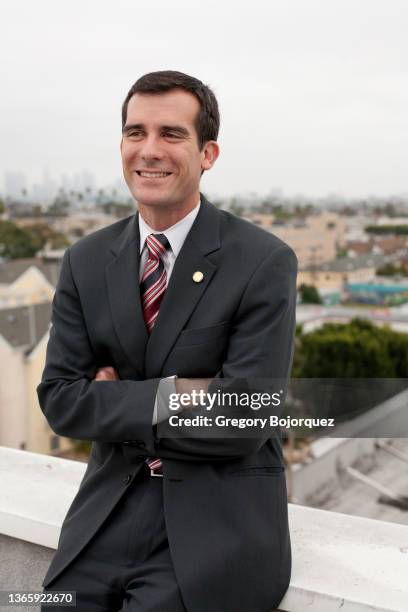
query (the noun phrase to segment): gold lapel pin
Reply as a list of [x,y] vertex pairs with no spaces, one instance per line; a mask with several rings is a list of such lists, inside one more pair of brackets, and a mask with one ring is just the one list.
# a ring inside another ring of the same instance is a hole
[[204,278],[204,274],[200,271],[195,271],[192,277],[192,278],[194,282],[198,283],[202,282],[203,278]]

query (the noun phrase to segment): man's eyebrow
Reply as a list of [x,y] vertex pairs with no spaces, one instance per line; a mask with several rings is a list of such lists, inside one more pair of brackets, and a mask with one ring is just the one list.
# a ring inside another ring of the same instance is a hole
[[179,134],[188,136],[191,134],[190,133],[187,128],[181,127],[183,126],[171,125],[165,125],[161,126],[161,129],[165,131],[170,131],[179,133]]
[[144,129],[144,125],[139,123],[140,124],[128,124],[123,127],[122,132],[123,133],[127,133],[132,130],[137,129]]
[[[184,136],[189,136],[190,133],[186,127],[175,125],[164,125],[159,127],[161,131],[172,131]],[[124,126],[122,132],[124,134],[126,134],[133,130],[144,130],[145,128],[144,124],[139,123],[135,124],[129,124]]]

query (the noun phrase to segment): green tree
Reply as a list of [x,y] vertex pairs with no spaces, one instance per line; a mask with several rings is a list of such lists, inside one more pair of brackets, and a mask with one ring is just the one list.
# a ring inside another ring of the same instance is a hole
[[348,250],[345,248],[341,248],[343,249],[339,249],[336,254],[336,259],[339,259],[344,258],[348,256]]
[[408,375],[408,335],[386,328],[377,327],[368,320],[356,318],[347,324],[339,324],[327,323],[320,328],[310,333],[300,335],[295,357],[293,371],[293,376],[301,378],[335,378],[339,377],[348,378],[385,378],[389,377],[404,378]]
[[58,217],[67,216],[69,212],[70,207],[70,203],[69,199],[65,193],[63,189],[60,189],[57,195],[48,209],[47,214],[51,216]]
[[39,248],[30,232],[17,226],[14,222],[6,220],[8,221],[0,221],[0,256],[11,259],[26,258],[33,257]]
[[124,218],[132,214],[135,210],[134,204],[130,203],[124,203],[113,201],[108,201],[97,205],[102,209],[105,214],[116,216],[118,218]]
[[390,262],[385,264],[376,270],[376,274],[380,276],[406,275],[405,270],[402,265],[397,265],[393,263]]
[[70,245],[70,242],[64,234],[56,231],[46,223],[38,223],[30,226],[26,226],[25,230],[31,234],[32,240],[38,250],[42,249],[47,245],[54,249],[58,249],[66,247]]
[[274,223],[277,222],[285,222],[292,218],[293,215],[282,205],[277,206],[273,207],[273,212],[275,219]]
[[[308,334],[297,334],[292,374],[293,378],[291,389],[294,397],[301,401],[303,414],[323,414],[341,419],[348,418],[369,409],[406,388],[405,380],[408,372],[408,334],[397,332],[387,327],[377,327],[367,320],[356,318],[347,324],[328,324]],[[317,379],[313,384],[303,380],[308,378]],[[324,379],[338,379],[324,384]]]
[[43,249],[46,244],[51,238],[54,232],[50,226],[46,223],[38,223],[40,224],[29,225],[24,228],[31,236],[33,242],[38,250]]
[[299,288],[299,292],[301,297],[301,303],[308,304],[321,304],[322,301],[316,288],[314,285],[309,285],[302,283]]
[[63,233],[59,232],[54,232],[52,237],[51,238],[50,243],[50,247],[53,249],[63,249],[69,246],[70,246],[70,242],[67,237]]
[[365,227],[365,231],[370,234],[376,234],[383,235],[387,234],[404,235],[408,235],[408,225],[384,225],[374,226],[370,225]]

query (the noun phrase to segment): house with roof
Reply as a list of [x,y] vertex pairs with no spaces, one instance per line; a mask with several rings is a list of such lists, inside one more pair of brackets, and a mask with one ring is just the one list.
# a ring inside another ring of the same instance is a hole
[[0,309],[0,361],[2,365],[0,372],[0,446],[28,450],[34,452],[59,455],[72,448],[72,443],[70,439],[57,436],[50,428],[39,406],[36,389],[40,381],[45,362],[46,349],[50,324],[52,306],[50,302]]
[[298,271],[297,283],[298,287],[303,284],[315,286],[325,303],[335,303],[340,301],[346,294],[346,288],[351,285],[358,284],[366,284],[375,280],[376,276],[376,270],[387,262],[392,261],[392,257],[379,254],[370,254],[354,257],[346,257],[335,259],[317,266],[308,266]]
[[28,258],[4,261],[0,261],[0,309],[6,309],[33,304],[38,304],[52,301],[59,273],[61,259],[48,260],[44,258]]

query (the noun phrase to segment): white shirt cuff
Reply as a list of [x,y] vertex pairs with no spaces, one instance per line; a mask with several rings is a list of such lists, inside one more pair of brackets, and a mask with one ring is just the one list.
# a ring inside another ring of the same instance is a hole
[[172,393],[176,393],[175,379],[177,378],[177,375],[173,375],[162,379],[159,384],[156,395],[153,416],[152,425],[156,425],[158,423],[168,419],[171,414],[174,414],[174,411],[170,412],[169,409],[169,395]]

